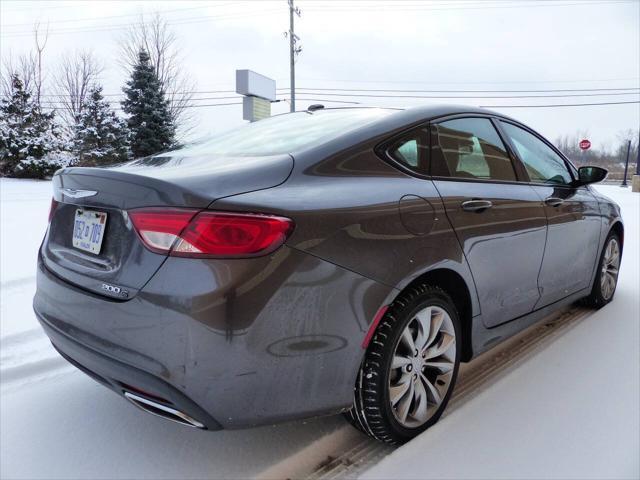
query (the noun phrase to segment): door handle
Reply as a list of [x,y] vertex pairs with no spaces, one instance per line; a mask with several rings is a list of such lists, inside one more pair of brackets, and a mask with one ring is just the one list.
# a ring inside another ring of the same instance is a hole
[[481,212],[492,207],[493,205],[491,201],[474,199],[475,200],[470,200],[466,201],[461,204],[463,210],[471,212]]
[[545,204],[549,206],[555,207],[559,206],[564,203],[564,200],[560,198],[554,197],[549,197],[545,199]]

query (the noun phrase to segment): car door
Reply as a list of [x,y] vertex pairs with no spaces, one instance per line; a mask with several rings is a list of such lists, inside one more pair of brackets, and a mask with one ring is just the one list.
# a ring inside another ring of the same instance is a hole
[[565,159],[540,137],[519,125],[501,120],[499,125],[525,168],[533,189],[543,202],[548,224],[546,247],[538,281],[542,296],[535,308],[543,307],[590,286],[592,276],[597,260],[601,226],[601,217],[598,202],[587,186],[575,186],[572,172]]
[[528,184],[519,182],[522,166],[514,163],[508,150],[490,118],[482,117],[465,117],[440,120],[431,126],[431,176],[444,204],[446,213],[455,231],[473,275],[484,324],[490,328],[531,312],[539,299],[537,279],[543,257],[547,225],[543,206],[537,194]]

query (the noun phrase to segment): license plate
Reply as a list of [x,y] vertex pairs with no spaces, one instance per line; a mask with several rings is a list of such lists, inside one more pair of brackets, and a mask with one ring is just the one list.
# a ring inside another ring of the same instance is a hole
[[107,213],[103,212],[92,211],[77,209],[75,214],[72,243],[74,247],[98,255],[100,252],[107,220]]

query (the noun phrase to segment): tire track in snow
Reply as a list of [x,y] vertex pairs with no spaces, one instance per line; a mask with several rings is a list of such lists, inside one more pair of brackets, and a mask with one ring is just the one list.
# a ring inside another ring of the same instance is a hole
[[[483,391],[489,388],[528,359],[534,353],[543,349],[581,320],[590,315],[593,310],[578,306],[572,306],[554,313],[515,336],[478,357],[467,364],[461,365],[459,376],[452,398],[442,418],[448,416]],[[282,478],[320,480],[339,478],[344,479],[355,479],[395,449],[370,438],[346,424],[343,428],[334,432],[306,447],[285,462],[266,471],[258,478]],[[308,463],[310,458],[318,459],[315,467],[310,469]],[[307,460],[300,462],[298,458]]]
[[29,383],[36,378],[47,377],[52,372],[65,367],[69,364],[53,349],[48,338],[41,329],[36,328],[3,337],[0,341],[1,348],[0,355],[0,383],[3,389],[9,386],[17,386],[23,383]]
[[32,276],[17,278],[4,281],[4,282],[0,283],[0,287],[4,290],[23,286],[29,284],[35,284],[36,280],[36,276],[32,274]]

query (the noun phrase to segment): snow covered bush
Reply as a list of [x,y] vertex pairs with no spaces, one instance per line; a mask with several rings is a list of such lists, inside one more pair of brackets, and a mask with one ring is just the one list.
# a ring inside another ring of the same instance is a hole
[[63,131],[54,121],[55,112],[42,112],[37,104],[31,100],[31,94],[24,89],[23,83],[17,75],[12,75],[13,94],[7,98],[3,98],[0,102],[0,175],[39,178],[43,178],[51,175],[69,160],[62,152],[69,149],[68,141]]
[[73,143],[73,149],[78,159],[78,165],[85,166],[92,166],[107,165],[126,161],[128,157],[127,125],[124,121],[118,118],[102,94],[102,86],[92,86],[75,128],[75,135]]
[[75,157],[71,152],[57,151],[46,153],[42,158],[29,157],[19,162],[15,167],[13,172],[13,176],[27,178],[44,178],[52,176],[56,170],[75,164]]

